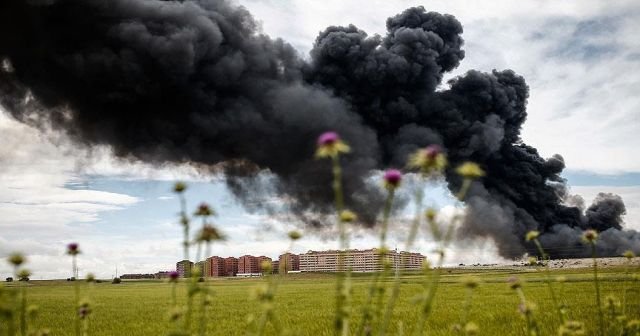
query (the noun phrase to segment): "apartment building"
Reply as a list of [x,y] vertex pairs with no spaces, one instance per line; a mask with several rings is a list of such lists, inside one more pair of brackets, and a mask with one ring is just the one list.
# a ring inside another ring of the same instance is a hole
[[341,270],[341,268],[339,262],[340,254],[344,252],[344,263],[343,270],[351,269],[354,272],[368,272],[379,271],[383,269],[383,265],[382,261],[386,259],[390,264],[392,268],[408,270],[416,270],[421,268],[426,258],[426,257],[418,253],[407,252],[403,251],[399,252],[395,250],[389,251],[382,257],[380,250],[375,249],[361,250],[354,249],[342,252],[338,250],[316,251],[309,251],[299,256],[299,269],[303,272],[336,272]]
[[205,259],[204,276],[207,277],[217,277],[226,275],[225,270],[225,259],[217,256],[213,256]]
[[254,256],[248,255],[242,255],[238,260],[238,275],[246,275],[257,274],[261,272],[258,258]]
[[278,266],[279,271],[283,273],[293,271],[300,271],[300,256],[295,254],[289,253],[285,253],[279,256],[278,260],[279,268]]
[[235,276],[238,272],[238,258],[232,257],[228,257],[224,259],[224,275],[227,276]]
[[176,263],[176,271],[179,275],[179,277],[183,278],[190,277],[191,275],[192,270],[194,266],[194,263],[188,260],[183,260]]

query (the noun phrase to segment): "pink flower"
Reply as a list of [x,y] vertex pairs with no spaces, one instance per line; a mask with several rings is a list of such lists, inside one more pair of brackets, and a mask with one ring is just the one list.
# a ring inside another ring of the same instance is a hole
[[317,140],[317,146],[316,157],[321,158],[331,157],[335,158],[341,153],[348,153],[350,150],[349,146],[342,141],[337,133],[332,131],[328,131],[320,135]]
[[335,143],[339,140],[339,136],[336,132],[330,131],[322,134],[318,137],[317,144],[319,146],[324,146],[331,145]]
[[390,169],[385,172],[384,177],[385,186],[388,188],[396,188],[398,187],[400,183],[402,178],[402,174],[399,170],[395,169]]
[[80,253],[79,248],[78,250],[79,246],[77,243],[69,243],[67,246],[67,254],[72,255],[76,255]]
[[435,145],[430,145],[425,148],[424,150],[424,154],[427,158],[431,160],[435,159],[438,154],[442,153],[442,148],[438,145],[433,144]]

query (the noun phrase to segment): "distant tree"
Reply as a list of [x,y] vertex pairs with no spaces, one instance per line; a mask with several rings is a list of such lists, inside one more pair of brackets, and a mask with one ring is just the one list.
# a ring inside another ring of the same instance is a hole
[[28,277],[23,277],[19,279],[19,281],[23,281],[27,282],[31,279]]
[[6,282],[13,282],[13,277],[7,277],[6,280]]
[[112,281],[112,284],[119,284],[121,283],[121,279],[119,277],[115,277]]

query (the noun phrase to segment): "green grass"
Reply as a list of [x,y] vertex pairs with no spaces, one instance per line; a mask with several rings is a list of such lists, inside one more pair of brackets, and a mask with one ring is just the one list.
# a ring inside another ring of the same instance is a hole
[[[481,335],[523,335],[525,326],[523,319],[517,311],[519,299],[505,281],[514,274],[524,280],[523,289],[528,299],[538,305],[534,315],[544,335],[555,335],[559,319],[550,299],[543,272],[532,269],[500,269],[496,270],[444,270],[433,311],[427,322],[429,335],[450,335],[452,325],[460,321],[466,290],[461,282],[463,276],[471,274],[478,276],[483,283],[475,290],[470,317],[479,327]],[[82,283],[83,296],[89,297],[93,308],[90,323],[90,335],[164,335],[171,328],[166,314],[171,308],[170,284],[158,281],[124,281],[117,286],[110,283],[90,284]],[[333,335],[333,322],[335,279],[331,274],[298,274],[287,276],[279,287],[275,302],[277,317],[282,326],[295,335]],[[208,314],[208,335],[244,335],[247,322],[247,315],[260,313],[260,306],[251,296],[252,289],[265,281],[265,279],[219,279],[207,281],[206,285],[216,292]],[[49,328],[53,335],[69,335],[73,333],[73,283],[64,281],[33,281],[28,286],[29,303],[39,306],[39,315],[31,326]],[[567,302],[570,318],[582,321],[591,335],[597,328],[597,309],[595,305],[595,292],[590,269],[552,270],[552,276],[564,275],[567,279],[561,299]],[[423,277],[419,274],[407,274],[402,277],[401,295],[394,313],[391,335],[396,334],[398,325],[402,323],[405,334],[410,335],[418,315],[418,308],[411,299],[422,291]],[[623,268],[607,268],[601,270],[603,298],[613,294],[621,301],[624,275]],[[358,274],[352,278],[353,297],[351,325],[354,329],[360,317],[360,305],[365,299],[371,276]],[[634,319],[640,317],[640,284],[635,282],[627,286],[627,310]],[[179,301],[184,305],[186,284],[179,283]],[[274,334],[273,326],[269,326],[266,333]],[[390,288],[392,278],[384,279]],[[20,284],[12,283],[10,289]],[[555,284],[559,294],[560,284]],[[640,269],[635,268],[636,275]]]

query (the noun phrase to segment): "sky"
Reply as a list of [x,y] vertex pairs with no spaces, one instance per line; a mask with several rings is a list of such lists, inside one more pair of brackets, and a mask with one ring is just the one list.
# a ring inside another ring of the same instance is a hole
[[[448,79],[471,70],[512,69],[525,78],[530,88],[527,119],[522,130],[523,142],[538,148],[544,158],[560,152],[568,166],[562,175],[568,179],[572,193],[582,195],[588,205],[600,191],[621,195],[627,207],[626,228],[640,230],[640,77],[640,5],[635,1],[383,1],[320,1],[247,0],[236,2],[248,8],[261,23],[263,32],[273,37],[280,37],[292,44],[303,57],[307,57],[317,34],[327,26],[353,24],[373,35],[385,33],[385,20],[409,7],[421,5],[428,10],[454,15],[463,25],[466,57]],[[102,278],[109,278],[118,273],[148,273],[175,269],[175,262],[182,258],[180,226],[177,222],[178,201],[171,191],[174,182],[179,180],[188,182],[187,199],[191,209],[203,201],[210,203],[219,214],[214,221],[229,238],[226,242],[213,244],[211,254],[220,256],[265,255],[273,258],[290,247],[285,234],[296,227],[283,214],[276,217],[244,210],[226,190],[219,176],[202,176],[191,167],[171,166],[155,167],[141,163],[120,162],[112,157],[108,148],[78,149],[62,136],[50,132],[46,134],[14,121],[3,110],[0,114],[0,258],[17,251],[25,253],[34,279],[67,278],[71,273],[71,260],[65,253],[66,243],[79,242],[82,253],[79,257],[80,275],[91,272]],[[449,264],[506,262],[497,257],[491,241],[479,241],[453,246],[448,252]],[[332,232],[305,232],[303,238],[291,247],[294,252],[337,248]],[[429,190],[426,202],[452,214],[454,201],[444,187],[435,184]],[[368,248],[376,246],[376,240],[370,231],[354,230],[351,247]],[[435,243],[422,234],[414,249],[430,256]],[[402,228],[391,237],[390,247],[402,247]],[[11,270],[6,263],[0,263],[0,278],[10,276]],[[397,218],[404,219],[412,212],[408,209]]]

